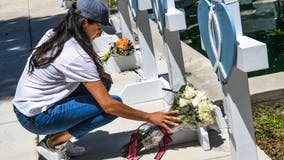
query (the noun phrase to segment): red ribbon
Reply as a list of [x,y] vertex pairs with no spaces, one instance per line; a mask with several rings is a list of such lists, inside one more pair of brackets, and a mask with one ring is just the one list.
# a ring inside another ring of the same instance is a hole
[[146,124],[147,123],[144,123],[138,127],[131,136],[131,137],[128,153],[128,157],[127,155],[128,160],[137,160],[136,156],[137,152],[137,145],[138,141],[137,138],[139,131],[142,126]]
[[160,160],[163,156],[166,150],[166,145],[171,142],[172,142],[172,140],[170,136],[170,135],[165,128],[161,127],[160,128],[160,129],[164,135],[163,139],[159,142],[159,152],[156,154],[155,159],[156,160]]
[[[171,142],[172,142],[172,140],[169,133],[168,134],[167,130],[162,127],[159,127],[159,128],[164,135],[162,139],[159,143],[159,150],[155,157],[155,160],[160,160],[164,154],[166,150],[166,145]],[[146,124],[145,122],[144,124],[140,125],[134,132],[131,137],[129,148],[128,155],[128,160],[137,160],[136,156],[137,152],[137,145],[138,141],[137,138],[139,131],[139,130],[142,126]]]

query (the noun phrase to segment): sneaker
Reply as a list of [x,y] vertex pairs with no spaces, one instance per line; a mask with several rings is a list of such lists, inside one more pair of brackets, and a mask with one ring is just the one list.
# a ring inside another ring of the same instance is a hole
[[47,146],[46,141],[46,139],[43,139],[36,147],[36,149],[40,155],[41,155],[47,160],[67,160],[71,159],[66,155],[66,146],[67,142],[60,145],[55,146],[55,149],[53,149]]
[[73,156],[71,157],[76,156],[80,156],[86,153],[86,151],[85,147],[79,146],[75,144],[70,141],[67,141],[66,144],[66,154],[69,156]]

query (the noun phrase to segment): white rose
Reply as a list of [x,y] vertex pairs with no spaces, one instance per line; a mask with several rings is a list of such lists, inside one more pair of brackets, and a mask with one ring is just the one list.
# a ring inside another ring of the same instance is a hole
[[195,97],[192,101],[192,103],[194,107],[198,106],[199,102],[200,104],[200,99],[197,97]]
[[204,91],[198,91],[196,92],[197,94],[196,95],[192,101],[193,106],[195,106],[195,107],[199,105],[202,101],[204,101],[208,99],[207,93]]
[[210,114],[208,113],[201,113],[203,114],[199,114],[199,118],[202,122],[204,125],[209,125],[214,123],[214,121],[213,117],[211,113]]
[[[204,125],[209,125],[214,123],[214,117],[212,113],[212,110],[210,108],[206,107],[203,108],[206,109],[201,112],[198,112],[199,119],[201,120]],[[205,111],[206,110],[208,111]]]
[[197,91],[197,93],[196,97],[197,97],[201,100],[206,100],[208,98],[208,94],[204,91]]
[[184,93],[184,97],[188,99],[189,99],[193,98],[196,94],[196,92],[194,88],[187,86],[186,87]]
[[183,107],[189,104],[190,102],[191,101],[183,98],[180,98],[179,101],[179,106],[182,107]]
[[200,106],[200,105],[203,101],[200,97],[196,96],[192,101],[193,106],[195,107]]
[[213,109],[213,105],[208,101],[205,100],[201,101],[198,105],[199,109],[198,107],[199,112],[211,112]]

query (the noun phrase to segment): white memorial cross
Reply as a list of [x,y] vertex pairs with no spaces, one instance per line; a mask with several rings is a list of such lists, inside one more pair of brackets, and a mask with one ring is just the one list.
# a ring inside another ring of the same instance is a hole
[[156,64],[155,59],[154,49],[152,39],[151,29],[150,26],[148,14],[148,10],[151,9],[151,1],[149,0],[131,0],[133,5],[137,4],[136,5],[138,6],[132,6],[130,4],[131,8],[137,8],[131,10],[137,12],[132,14],[137,16],[135,18],[136,23],[136,27],[138,35],[140,50],[142,54],[141,55],[142,60],[141,61],[141,66],[143,73],[143,80],[147,80],[156,79],[158,78],[158,73]]
[[134,42],[133,33],[131,24],[130,17],[128,9],[128,0],[118,0],[118,12],[120,20],[121,29],[122,35],[122,37],[126,37],[128,39],[132,42]]
[[237,39],[239,44],[237,47],[237,59],[236,66],[234,67],[230,78],[225,86],[223,86],[223,90],[225,97],[225,106],[227,111],[230,140],[232,159],[235,160],[247,159],[254,160],[258,159],[256,149],[254,128],[253,127],[253,123],[250,98],[248,81],[247,72],[268,68],[268,62],[266,44],[255,40],[245,36],[243,36],[241,24],[239,2],[237,1],[224,1],[225,5],[226,3],[233,18],[236,27]]
[[[218,77],[222,84],[222,88],[225,96],[224,99],[224,104],[228,129],[231,152],[233,160],[241,160],[245,159],[254,160],[258,159],[256,149],[255,136],[254,132],[250,98],[248,82],[247,72],[268,68],[268,64],[266,44],[260,42],[245,36],[243,36],[242,31],[240,13],[239,2],[235,0],[227,0],[211,3],[207,0],[201,0],[198,9],[199,16],[198,14],[199,27],[202,38],[203,44],[210,60],[217,72]],[[225,74],[221,73],[223,68]]]
[[[158,78],[158,73],[154,53],[154,51],[148,15],[148,9],[151,9],[151,0],[129,0],[129,6],[133,16],[136,22],[136,26],[138,35],[141,54],[141,61],[142,77],[139,77],[140,81],[138,82],[126,85],[121,94],[122,100],[123,98],[124,103],[128,104],[132,104],[144,102],[153,100],[162,99],[163,95],[162,88],[164,87],[162,80]],[[120,16],[127,16],[122,18],[121,23],[122,31],[122,35],[125,36],[130,35],[130,31],[132,33],[131,25],[125,25],[128,18],[130,24],[130,19],[129,14],[124,13]],[[128,1],[119,0],[119,9],[124,9],[128,12],[127,6]],[[125,27],[129,29],[125,29]]]
[[[179,91],[180,87],[186,84],[185,79],[185,72],[182,51],[179,34],[179,31],[185,29],[186,27],[185,21],[185,17],[184,13],[179,10],[175,8],[174,0],[152,0],[152,4],[157,23],[159,30],[163,37],[164,42],[165,52],[168,69],[169,82],[164,81],[165,86],[169,89],[173,91]],[[175,134],[172,136],[173,140],[172,144],[176,144],[194,140],[198,139],[204,151],[210,149],[210,145],[208,133],[206,127],[198,127],[197,131],[185,130]],[[168,105],[166,108],[170,107],[172,104],[173,94],[165,90],[164,94],[164,98]]]
[[[181,45],[180,40],[179,31],[186,29],[185,16],[183,12],[175,8],[174,0],[152,0],[153,8],[155,12],[157,19],[158,26],[163,37],[167,63],[168,67],[168,72],[170,87],[173,91],[178,91],[181,86],[186,84],[185,79],[185,73],[184,64]],[[157,8],[155,10],[154,5]]]

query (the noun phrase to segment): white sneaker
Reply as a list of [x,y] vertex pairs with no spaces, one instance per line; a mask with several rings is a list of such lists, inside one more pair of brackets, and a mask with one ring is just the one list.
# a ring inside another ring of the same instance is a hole
[[67,160],[71,159],[66,155],[66,146],[67,142],[60,145],[55,146],[55,149],[49,148],[46,144],[44,140],[42,140],[36,147],[36,148],[39,153],[40,154],[45,158],[47,159],[45,160]]
[[66,154],[69,156],[80,156],[86,153],[86,151],[85,147],[79,146],[75,144],[70,141],[67,141],[66,144]]

